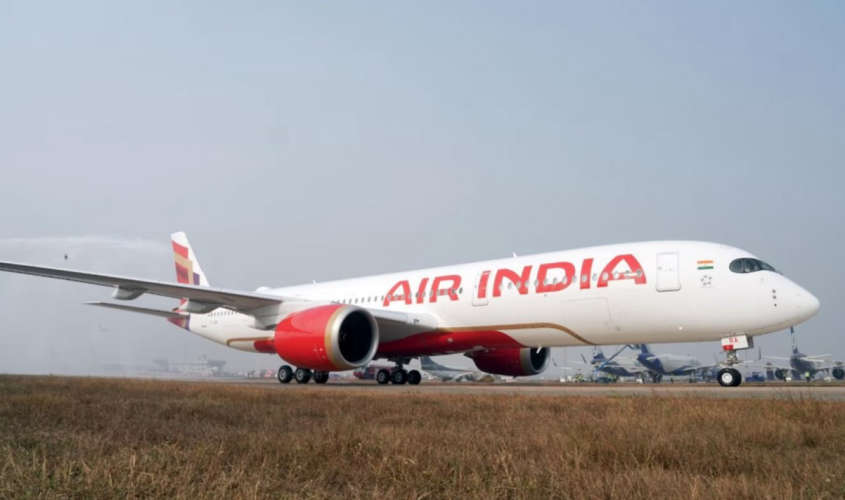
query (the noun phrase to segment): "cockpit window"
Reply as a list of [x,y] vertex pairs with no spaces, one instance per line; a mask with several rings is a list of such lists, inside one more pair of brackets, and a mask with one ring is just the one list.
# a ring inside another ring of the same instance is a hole
[[729,268],[732,272],[739,273],[750,273],[760,271],[766,271],[779,272],[770,265],[756,258],[739,258],[730,263]]

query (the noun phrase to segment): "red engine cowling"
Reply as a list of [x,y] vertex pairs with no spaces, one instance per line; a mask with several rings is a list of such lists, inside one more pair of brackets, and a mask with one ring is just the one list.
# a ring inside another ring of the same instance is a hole
[[279,356],[288,362],[298,367],[327,371],[352,369],[368,364],[375,354],[379,341],[378,325],[372,315],[364,309],[350,306],[335,304],[315,307],[290,314],[276,326],[274,340],[274,347]]
[[511,376],[526,376],[539,374],[545,370],[550,358],[550,350],[546,348],[500,348],[468,354],[473,360],[478,369],[493,374]]

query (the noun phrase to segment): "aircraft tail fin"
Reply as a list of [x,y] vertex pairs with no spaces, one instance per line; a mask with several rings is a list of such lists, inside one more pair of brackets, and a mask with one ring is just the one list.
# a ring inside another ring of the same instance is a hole
[[427,356],[421,356],[420,359],[421,367],[424,371],[427,370],[435,370],[443,368],[431,359],[431,357]]
[[433,363],[430,357],[426,356],[421,356],[420,358],[421,368],[424,370],[432,368]]
[[634,346],[640,349],[641,353],[644,354],[651,354],[649,347],[645,344],[638,344]]
[[210,286],[206,276],[202,270],[198,260],[184,232],[177,232],[170,235],[174,253],[174,257],[177,279],[178,283],[206,287]]

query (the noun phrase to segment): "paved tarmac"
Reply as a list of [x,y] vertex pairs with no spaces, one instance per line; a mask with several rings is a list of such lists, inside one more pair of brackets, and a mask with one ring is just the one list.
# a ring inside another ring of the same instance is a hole
[[268,390],[289,391],[307,391],[330,390],[361,393],[377,393],[403,395],[410,394],[452,394],[523,395],[557,397],[578,396],[642,397],[719,398],[807,399],[845,401],[845,385],[816,382],[812,384],[799,383],[785,384],[745,384],[739,387],[726,388],[715,384],[610,384],[606,385],[588,384],[541,384],[507,383],[486,384],[422,382],[419,386],[401,385],[379,385],[374,382],[364,381],[353,382],[345,381],[331,381],[324,386],[311,383],[304,385],[293,383],[283,385],[272,379],[218,379],[218,383],[237,384],[262,387]]

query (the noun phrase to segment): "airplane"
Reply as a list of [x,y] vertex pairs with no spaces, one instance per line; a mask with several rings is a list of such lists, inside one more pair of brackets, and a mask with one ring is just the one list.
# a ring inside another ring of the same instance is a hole
[[[464,352],[480,370],[492,374],[517,377],[539,374],[548,366],[551,347],[720,340],[727,357],[717,377],[721,386],[739,386],[743,376],[732,366],[738,362],[736,351],[753,347],[753,337],[791,327],[817,314],[819,299],[747,251],[716,243],[685,241],[658,241],[607,245],[336,281],[246,291],[212,287],[184,233],[172,234],[177,283],[2,261],[0,270],[111,287],[115,301],[95,301],[90,305],[162,317],[180,327],[212,341],[240,350],[277,355],[287,363],[278,368],[279,382],[327,382],[330,372],[359,368],[376,359],[387,359],[396,366],[385,374],[393,384],[420,383],[421,372],[404,368],[414,357]],[[124,304],[147,293],[180,300],[172,310]]]
[[601,372],[610,375],[614,378],[627,377],[641,377],[648,371],[640,365],[635,358],[618,356],[618,352],[609,359],[604,354],[600,348],[594,347],[593,356],[589,362],[582,356],[584,364],[592,366],[594,371]]
[[680,376],[684,375],[691,376],[695,375],[709,368],[708,366],[702,366],[698,359],[690,355],[662,354],[658,354],[652,353],[648,346],[644,344],[629,346],[633,349],[641,350],[636,359],[648,371],[653,382],[660,382],[663,376]]
[[794,378],[799,378],[809,381],[813,380],[818,373],[828,374],[837,380],[841,380],[845,379],[845,368],[841,362],[834,363],[830,354],[814,355],[807,355],[800,352],[797,342],[797,335],[792,327],[789,332],[792,340],[792,352],[789,358],[767,356],[766,358],[773,361],[782,362],[787,362],[789,366],[775,365],[773,372],[776,378],[780,380],[785,380],[790,371]]
[[422,356],[420,359],[422,370],[432,376],[443,381],[453,381],[457,382],[464,381],[475,381],[484,378],[484,374],[471,370],[458,369],[444,366],[437,363],[428,356]]

